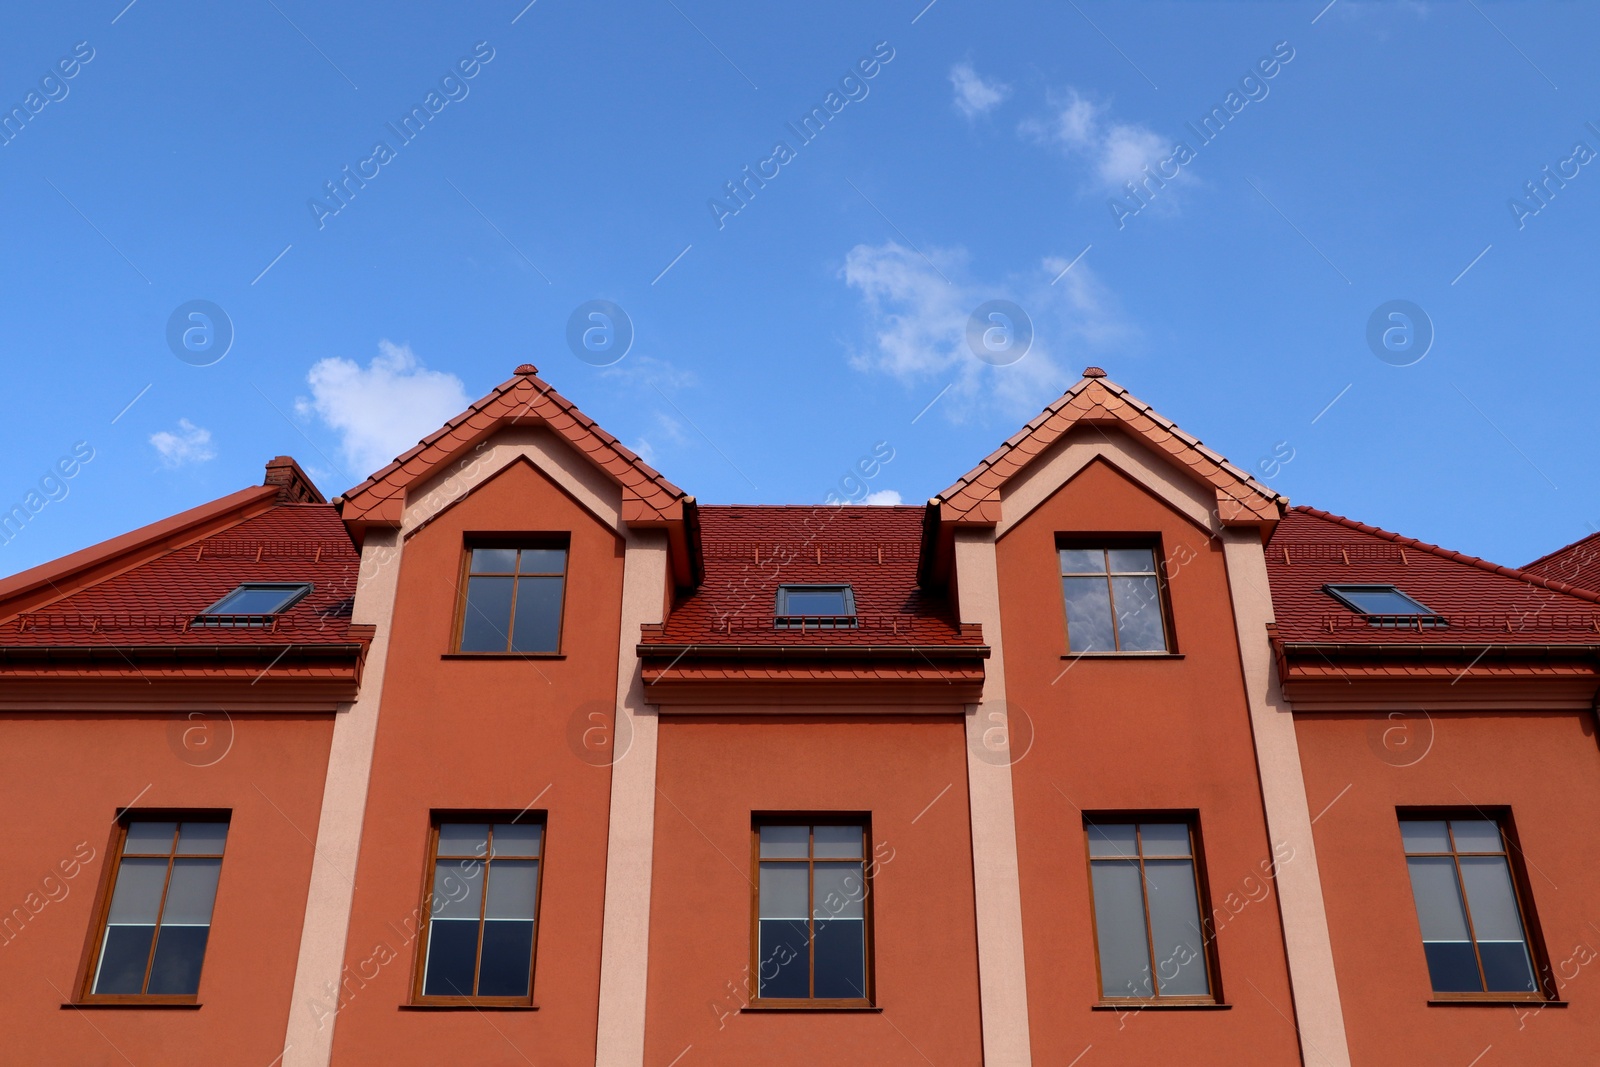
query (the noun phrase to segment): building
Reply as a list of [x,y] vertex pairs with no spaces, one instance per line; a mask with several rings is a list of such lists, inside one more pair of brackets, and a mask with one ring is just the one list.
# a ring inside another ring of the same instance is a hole
[[457,1062],[625,1067],[808,1063],[845,1054],[867,1064],[1589,1064],[1600,1015],[1600,877],[1586,833],[1600,818],[1600,753],[1594,733],[1600,598],[1563,559],[1505,568],[1285,501],[1094,370],[926,507],[703,506],[624,447],[527,367],[345,496],[326,502],[290,458],[274,459],[260,485],[0,582],[0,782],[13,815],[0,881],[0,993],[9,1007],[5,1062],[311,1065]]

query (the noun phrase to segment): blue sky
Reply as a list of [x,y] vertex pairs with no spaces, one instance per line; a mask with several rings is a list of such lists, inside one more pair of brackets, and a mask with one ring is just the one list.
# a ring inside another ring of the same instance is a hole
[[[553,0],[396,5],[114,0],[34,5],[9,13],[0,43],[0,111],[13,115],[0,148],[0,355],[6,374],[0,504],[20,503],[79,441],[94,452],[0,551],[0,574],[13,572],[259,481],[266,458],[294,454],[333,495],[530,360],[552,384],[703,502],[821,502],[875,445],[895,457],[857,492],[915,503],[943,489],[1093,365],[1292,499],[1515,565],[1585,534],[1599,518],[1594,424],[1600,186],[1600,72],[1592,58],[1600,16],[1577,3],[975,4],[964,0],[788,5],[642,0],[604,7]],[[612,301],[631,319],[635,340],[622,360],[581,359],[567,346],[568,318],[589,300]],[[978,360],[965,337],[975,308],[1006,299],[1026,313],[1034,340],[1021,360]],[[178,357],[166,338],[173,312],[198,299],[222,308],[234,335],[225,357]],[[1398,299],[1420,308],[1435,336],[1423,359],[1403,346],[1381,359],[1366,336],[1373,312]],[[738,203],[724,189],[746,169],[769,176]],[[350,173],[369,175],[341,204],[323,186]],[[828,121],[804,140],[793,128],[816,107]]]

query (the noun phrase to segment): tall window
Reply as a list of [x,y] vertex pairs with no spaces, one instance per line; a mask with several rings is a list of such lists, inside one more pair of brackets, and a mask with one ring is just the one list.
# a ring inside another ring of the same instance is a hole
[[1401,818],[1400,826],[1432,987],[1437,994],[1538,994],[1535,956],[1519,900],[1520,896],[1503,825],[1478,813],[1466,818]]
[[423,942],[426,947],[415,993],[421,1002],[530,1004],[544,832],[543,820],[518,822],[508,813],[502,820],[464,821],[453,817],[434,822]]
[[863,821],[836,819],[823,824],[782,818],[758,819],[755,827],[758,885],[753,946],[757,952],[753,965],[758,1002],[786,1003],[803,1002],[817,1006],[870,1005],[870,943],[867,827]]
[[567,553],[566,547],[477,547],[469,550],[458,650],[462,652],[511,653],[555,653],[559,651]]
[[1201,902],[1192,825],[1187,821],[1123,822],[1086,821],[1092,881],[1095,928],[1102,996],[1106,998],[1172,999],[1213,999],[1212,960],[1201,923]]
[[96,937],[96,946],[86,984],[87,999],[192,1001],[197,994],[229,823],[225,818],[197,817],[155,820],[140,816],[127,816],[119,823],[116,872]]
[[1067,618],[1069,651],[1073,652],[1163,652],[1169,648],[1154,549],[1147,547],[1065,547],[1058,550]]

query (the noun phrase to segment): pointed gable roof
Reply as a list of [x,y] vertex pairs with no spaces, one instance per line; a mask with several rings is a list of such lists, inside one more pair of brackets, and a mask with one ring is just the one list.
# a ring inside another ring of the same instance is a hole
[[941,522],[985,526],[999,521],[1002,488],[1070,431],[1080,426],[1116,426],[1215,490],[1219,520],[1224,524],[1269,526],[1279,519],[1287,501],[1157,413],[1094,367],[1086,368],[1083,378],[973,469],[929,502],[938,509]]
[[1523,570],[1534,575],[1563,582],[1583,589],[1600,591],[1600,533],[1594,533],[1543,556],[1525,565]]
[[675,575],[680,585],[694,585],[700,573],[694,498],[673,484],[539,377],[533,364],[522,364],[509,379],[341,497],[341,516],[358,541],[369,527],[398,528],[402,523],[408,493],[468,450],[501,429],[514,426],[542,426],[572,447],[622,488],[622,519],[631,527],[667,529],[671,543]]

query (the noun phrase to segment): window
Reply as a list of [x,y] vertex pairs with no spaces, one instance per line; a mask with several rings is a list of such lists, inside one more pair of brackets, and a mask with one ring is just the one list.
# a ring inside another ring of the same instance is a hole
[[1323,585],[1323,591],[1354,611],[1369,616],[1371,625],[1385,627],[1445,627],[1446,621],[1417,600],[1392,585],[1331,585]]
[[1058,550],[1067,618],[1069,651],[1077,653],[1099,653],[1164,652],[1169,650],[1154,549],[1147,547],[1065,547]]
[[202,612],[193,621],[193,625],[232,627],[264,626],[271,622],[272,616],[282,613],[313,590],[312,583],[243,583]]
[[555,653],[559,652],[567,552],[566,547],[476,547],[469,550],[458,651],[486,653]]
[[1103,997],[1213,1001],[1213,962],[1201,923],[1201,899],[1197,870],[1194,829],[1189,821],[1086,821],[1101,990]]
[[869,877],[866,863],[868,829],[864,821],[830,816],[826,822],[775,817],[756,821],[757,898],[753,941],[756,1002],[770,1006],[799,1003],[814,1007],[871,1005],[870,968]]
[[480,817],[452,816],[435,820],[430,849],[423,955],[414,993],[419,1003],[457,1003],[530,1004],[544,833],[543,818],[505,814]]
[[776,609],[778,628],[819,629],[852,628],[856,625],[856,612],[852,587],[846,585],[786,585],[778,587]]
[[197,994],[229,823],[225,818],[196,815],[158,820],[145,815],[129,815],[119,822],[115,872],[95,935],[93,954],[85,985],[86,1000],[152,1000],[158,1002],[192,1002]]
[[1401,818],[1400,829],[1433,990],[1440,994],[1487,994],[1539,996],[1535,975],[1538,968],[1519,898],[1518,879],[1512,866],[1504,827],[1496,820],[1476,812],[1464,817]]

